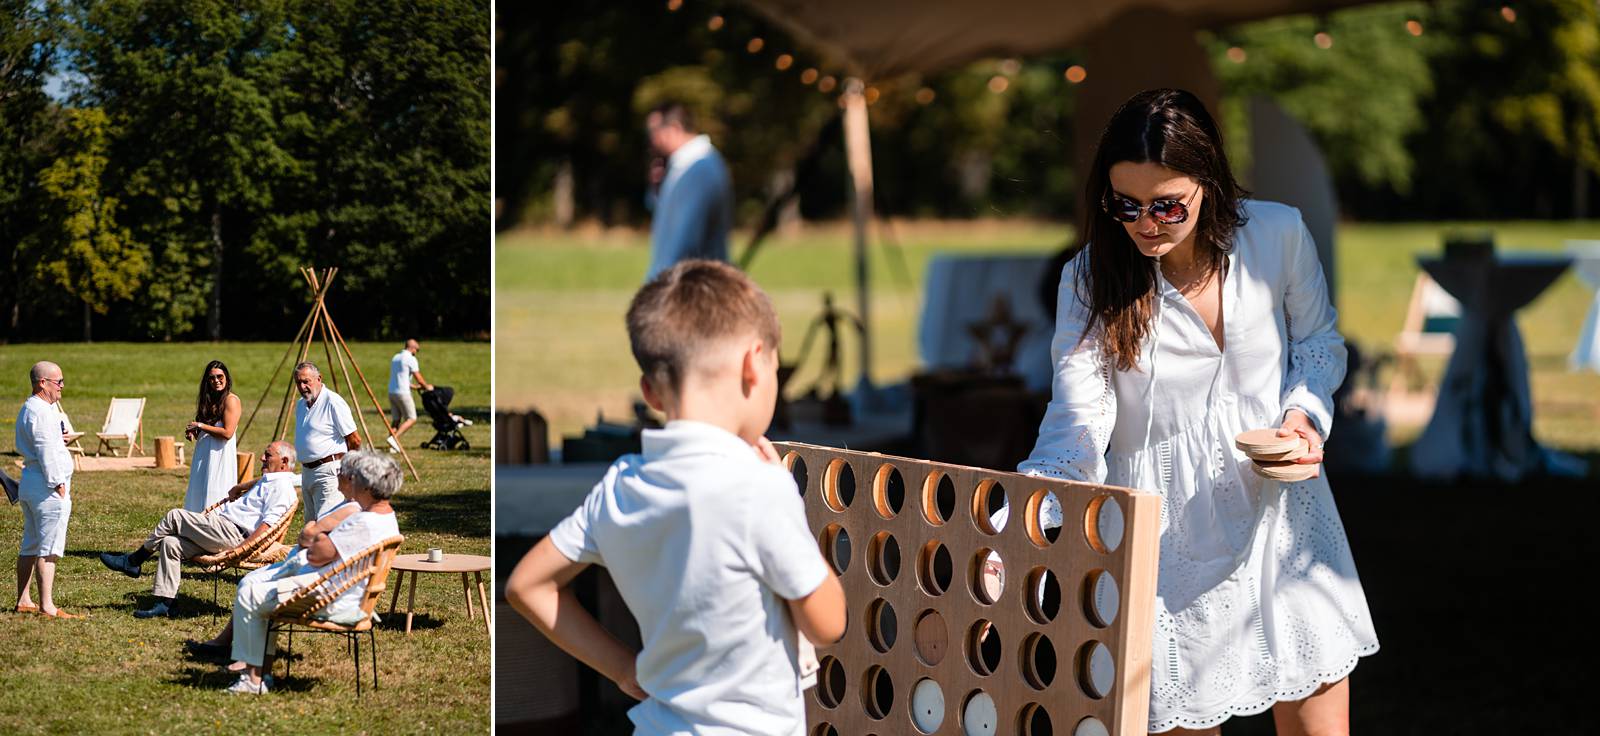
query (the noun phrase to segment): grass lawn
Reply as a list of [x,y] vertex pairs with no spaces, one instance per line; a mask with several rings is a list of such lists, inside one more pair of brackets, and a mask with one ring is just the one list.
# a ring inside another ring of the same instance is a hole
[[[377,634],[381,689],[370,691],[369,656],[363,651],[364,694],[355,699],[353,665],[337,637],[295,636],[293,676],[264,698],[231,696],[221,690],[231,681],[218,666],[185,658],[182,640],[209,637],[226,623],[234,589],[232,574],[222,582],[220,607],[211,605],[211,581],[187,572],[178,597],[180,615],[170,620],[136,620],[131,613],[148,604],[154,561],[145,564],[146,576],[134,581],[104,568],[96,558],[101,550],[127,551],[144,538],[163,513],[183,501],[187,470],[78,473],[73,482],[74,509],[56,580],[56,600],[66,611],[89,614],[85,621],[62,621],[10,613],[13,575],[8,567],[0,623],[6,629],[0,655],[0,731],[11,733],[211,733],[240,730],[294,733],[482,733],[489,729],[490,646],[481,619],[467,619],[458,577],[426,575],[418,583],[412,636],[402,634],[403,616],[388,617]],[[67,382],[63,400],[79,432],[98,430],[110,396],[146,396],[145,435],[179,435],[192,414],[201,370],[212,357],[227,362],[248,416],[287,345],[266,343],[140,344],[0,345],[0,374],[11,388],[9,408],[0,412],[0,461],[15,478],[14,415],[26,395],[26,372],[34,360],[49,359],[62,365]],[[487,343],[425,342],[418,359],[429,381],[457,388],[453,409],[478,423],[463,430],[474,448],[464,453],[413,449],[433,434],[425,415],[404,439],[422,480],[409,477],[394,501],[406,554],[440,546],[448,552],[490,554],[489,347]],[[400,348],[397,342],[350,345],[386,410],[387,360]],[[282,376],[239,448],[255,453],[270,439],[286,379]],[[22,525],[17,508],[0,505],[0,559],[13,560]],[[339,388],[353,406],[364,405],[372,430],[382,433],[366,396]]]
[[[626,418],[638,376],[628,349],[622,315],[648,264],[648,234],[615,231],[603,233],[518,232],[501,235],[497,241],[496,344],[499,406],[510,409],[536,407],[552,422],[552,440],[577,433],[599,414]],[[1570,223],[1478,223],[1342,224],[1338,229],[1337,278],[1342,333],[1370,355],[1392,351],[1417,272],[1416,255],[1441,252],[1442,234],[1455,229],[1492,228],[1502,250],[1560,251],[1566,239],[1600,239],[1600,222]],[[874,247],[869,255],[873,286],[874,380],[901,381],[917,368],[916,337],[921,285],[929,257],[940,252],[1049,252],[1071,239],[1071,226],[1055,222],[896,223],[881,230],[882,240],[897,242],[899,247]],[[1570,271],[1518,316],[1531,363],[1536,437],[1551,445],[1587,453],[1600,448],[1600,375],[1568,373],[1566,364],[1592,295]],[[856,308],[849,228],[824,224],[769,241],[750,272],[772,295],[783,323],[787,349],[796,350],[806,327],[820,310],[822,291],[833,290],[841,307]],[[813,358],[790,385],[808,386],[819,361]],[[1393,427],[1392,438],[1401,444],[1414,438],[1421,427]],[[1423,361],[1423,372],[1438,376],[1443,360]],[[853,344],[847,339],[845,364],[854,369]],[[736,253],[743,250],[744,236],[734,237]],[[1033,284],[1018,286],[1032,294]]]

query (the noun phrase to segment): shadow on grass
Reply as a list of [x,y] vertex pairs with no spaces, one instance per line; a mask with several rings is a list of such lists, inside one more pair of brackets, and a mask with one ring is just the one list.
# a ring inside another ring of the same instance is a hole
[[488,537],[490,533],[490,497],[487,489],[477,488],[426,494],[409,498],[397,497],[396,505],[402,534],[426,532],[471,537]]
[[[223,691],[237,680],[238,674],[226,671],[225,666],[206,663],[190,663],[164,679],[167,683],[202,690]],[[310,678],[298,676],[289,677],[275,676],[270,692],[309,692],[319,684],[321,678]],[[283,672],[280,666],[277,671]]]
[[[394,613],[383,612],[379,614],[380,620],[376,626],[377,630],[393,632],[405,636],[406,616],[405,611],[397,609]],[[441,628],[445,625],[443,621],[425,613],[414,613],[411,625],[412,634],[413,633]],[[482,619],[473,619],[478,622]]]

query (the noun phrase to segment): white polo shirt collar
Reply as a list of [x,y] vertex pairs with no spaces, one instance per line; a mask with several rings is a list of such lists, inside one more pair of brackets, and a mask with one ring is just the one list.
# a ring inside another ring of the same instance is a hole
[[666,458],[698,455],[751,456],[756,450],[736,435],[712,424],[691,420],[674,420],[661,429],[646,429],[641,432],[642,453],[647,463]]

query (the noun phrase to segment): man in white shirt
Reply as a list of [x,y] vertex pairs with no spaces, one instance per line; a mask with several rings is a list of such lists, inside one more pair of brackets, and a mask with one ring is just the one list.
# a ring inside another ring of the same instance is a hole
[[[54,574],[57,562],[63,553],[71,505],[69,493],[73,464],[65,443],[64,428],[57,404],[64,389],[65,381],[61,368],[53,362],[41,361],[30,369],[30,382],[33,392],[20,410],[15,426],[15,446],[25,463],[18,490],[23,519],[23,529],[17,564],[17,603],[15,611],[19,613],[37,613],[58,618],[82,618],[56,608],[53,598]],[[30,580],[37,577],[40,599],[36,606],[30,595]]]
[[152,607],[135,611],[136,618],[168,616],[180,582],[182,561],[193,557],[221,552],[255,541],[266,534],[293,510],[295,499],[292,467],[296,459],[295,449],[288,442],[278,441],[269,444],[260,457],[262,466],[262,478],[236,485],[228,492],[229,500],[210,515],[178,508],[170,510],[139,548],[127,554],[102,553],[99,558],[108,568],[136,578],[142,575],[142,563],[159,551],[159,560],[153,588],[155,602]]
[[698,132],[691,112],[679,102],[664,102],[647,114],[646,125],[652,149],[667,160],[661,172],[660,188],[653,200],[651,235],[652,252],[647,281],[679,261],[695,258],[728,261],[728,238],[733,219],[733,191],[728,167],[708,136]]
[[312,362],[302,362],[296,366],[293,381],[303,400],[295,402],[295,448],[302,465],[302,497],[304,518],[308,520],[318,519],[344,500],[338,490],[339,460],[348,452],[360,449],[362,443],[349,407],[343,398],[323,384],[319,368]]
[[391,360],[388,392],[391,405],[391,420],[396,430],[388,440],[391,452],[398,452],[398,439],[417,422],[417,414],[411,392],[414,387],[426,391],[433,391],[433,386],[427,382],[421,373],[416,354],[421,348],[416,339],[408,339],[401,350]]

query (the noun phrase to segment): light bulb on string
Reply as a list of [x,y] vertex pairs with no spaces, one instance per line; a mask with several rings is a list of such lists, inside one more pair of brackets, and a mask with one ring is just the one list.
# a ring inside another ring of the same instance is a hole
[[915,94],[915,101],[920,105],[927,105],[933,102],[936,97],[935,91],[928,87],[921,87]]
[[1514,24],[1517,20],[1517,13],[1515,9],[1509,5],[1505,5],[1500,8],[1500,14],[1505,22]]
[[668,0],[667,5],[668,12],[674,12],[680,9],[683,3],[683,0]]
[[1409,34],[1415,37],[1423,35],[1424,29],[1422,23],[1415,18],[1406,20],[1405,27]]
[[793,63],[793,57],[789,54],[780,54],[775,61],[775,68],[780,71],[784,71],[790,68]]
[[881,93],[875,86],[867,86],[863,92],[863,96],[867,104],[874,104],[879,98]]
[[1226,55],[1231,62],[1236,64],[1245,62],[1247,59],[1247,53],[1242,47],[1236,46],[1232,46],[1227,50]]
[[721,29],[725,22],[723,17],[719,15],[713,15],[708,19],[707,24],[709,30],[713,31],[717,31]]
[[835,77],[831,75],[827,75],[822,77],[818,82],[818,89],[820,92],[827,93],[832,91],[837,86],[837,81]]
[[1086,69],[1080,65],[1072,65],[1065,70],[1064,76],[1067,81],[1073,84],[1079,84],[1086,80]]
[[808,85],[812,84],[818,80],[819,74],[815,68],[807,68],[800,73],[800,80],[803,84]]
[[1327,31],[1320,31],[1313,36],[1314,43],[1318,48],[1326,50],[1332,47],[1333,43],[1333,37]]
[[746,48],[748,53],[755,54],[762,50],[764,46],[764,40],[759,37],[753,37],[747,44]]
[[990,78],[987,84],[989,90],[993,93],[997,94],[1004,93],[1007,89],[1009,85],[1009,80],[1003,75],[995,75]]

